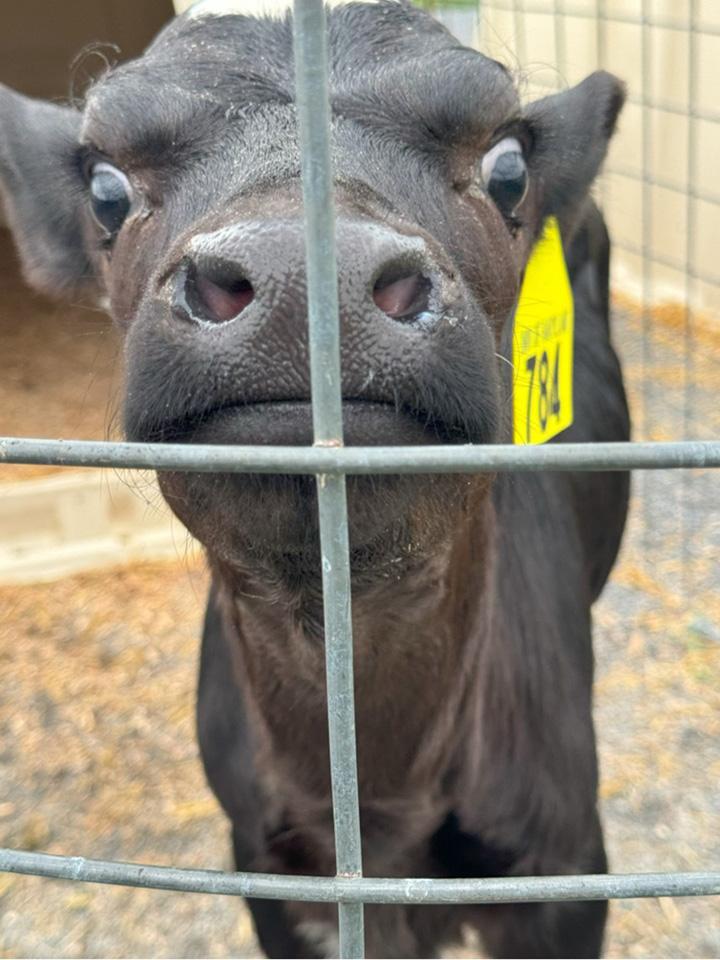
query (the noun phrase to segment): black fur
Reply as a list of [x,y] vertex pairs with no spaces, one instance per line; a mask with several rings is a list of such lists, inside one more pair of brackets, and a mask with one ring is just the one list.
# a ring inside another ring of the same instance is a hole
[[[613,567],[629,498],[626,474],[565,474],[350,478],[348,485],[352,563],[359,776],[365,872],[371,876],[490,876],[601,872],[607,868],[596,807],[597,767],[592,720],[591,606]],[[88,280],[109,296],[113,315],[127,338],[126,428],[131,439],[292,444],[312,441],[299,152],[294,101],[291,21],[230,16],[171,22],[143,57],[99,77],[81,110],[41,104],[0,89],[0,185],[29,280],[49,292],[61,292]],[[349,444],[490,443],[509,438],[511,319],[526,260],[548,214],[559,218],[576,303],[575,421],[560,440],[627,440],[629,424],[620,370],[610,339],[608,288],[609,242],[602,217],[587,197],[622,105],[623,87],[608,74],[594,74],[575,89],[522,109],[510,75],[501,65],[461,46],[424,11],[388,1],[329,11],[345,439]],[[198,697],[198,734],[207,777],[231,823],[237,869],[319,874],[335,872],[327,745],[321,590],[314,479],[166,474],[159,479],[168,502],[207,549],[214,578],[204,629]],[[594,956],[600,951],[607,905],[561,903],[491,907],[367,907],[368,956],[429,958],[460,937],[462,923],[474,925],[493,956]],[[332,905],[250,902],[260,942],[269,956],[318,956],[336,921]],[[201,250],[252,287],[253,299],[232,322],[200,322],[180,297],[197,265]],[[531,189],[514,215],[505,217],[482,191],[477,172],[484,153],[504,135],[518,138],[526,156]],[[134,190],[130,215],[112,244],[92,222],[86,198],[88,177],[99,159],[123,170]],[[374,283],[385,267],[408,264],[431,290],[423,313],[399,318],[376,304]]]

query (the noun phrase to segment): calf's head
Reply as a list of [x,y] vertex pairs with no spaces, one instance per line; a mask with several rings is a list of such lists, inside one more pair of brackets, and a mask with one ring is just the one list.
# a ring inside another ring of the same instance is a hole
[[[124,423],[130,440],[294,444],[311,443],[306,281],[299,151],[294,97],[291,19],[206,16],[173,20],[140,59],[112,69],[92,86],[81,109],[34,102],[0,88],[0,176],[6,209],[30,283],[52,294],[90,284],[104,295],[125,338],[127,374]],[[500,384],[499,357],[529,252],[547,216],[554,213],[569,236],[603,156],[624,95],[616,79],[596,72],[576,88],[522,109],[511,76],[500,64],[462,46],[428,15],[404,3],[384,0],[374,4],[355,3],[329,12],[333,157],[335,177],[345,439],[348,444],[487,443],[506,436],[507,402]],[[269,565],[316,555],[314,480],[297,478],[165,474],[160,483],[173,508],[214,554],[231,563]],[[350,482],[351,541],[357,567],[384,575],[437,541],[484,483],[480,478],[387,478]]]

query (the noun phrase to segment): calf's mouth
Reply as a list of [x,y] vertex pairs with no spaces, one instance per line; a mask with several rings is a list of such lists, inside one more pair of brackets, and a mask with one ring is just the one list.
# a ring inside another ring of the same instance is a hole
[[[319,572],[319,534],[315,477],[301,475],[165,473],[159,475],[161,490],[174,512],[215,558],[228,564],[288,583]],[[447,510],[458,504],[470,484],[467,477],[446,476],[384,475],[348,477],[349,529],[354,571],[358,578],[373,580],[395,575],[414,562],[447,533]],[[224,406],[175,429],[175,440],[198,443],[261,445],[309,445],[313,442],[312,409],[309,400],[282,401]],[[346,445],[416,445],[448,442],[446,429],[428,416],[422,419],[389,403],[350,399],[343,402],[343,425]]]
[[[312,402],[308,399],[270,399],[258,402],[222,404],[197,416],[169,425],[164,432],[164,439],[174,442],[189,442],[203,444],[303,446],[313,444]],[[413,445],[435,444],[467,441],[460,429],[447,426],[432,415],[388,402],[361,398],[347,398],[342,401],[343,441],[346,446]]]

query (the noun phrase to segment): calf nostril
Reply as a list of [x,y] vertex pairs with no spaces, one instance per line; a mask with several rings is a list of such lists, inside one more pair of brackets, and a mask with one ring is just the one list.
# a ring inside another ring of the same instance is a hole
[[237,265],[216,261],[203,261],[190,264],[187,271],[185,287],[185,300],[194,317],[213,323],[225,323],[237,317],[253,301],[255,293],[252,284],[243,274]]
[[390,266],[383,271],[376,281],[373,290],[373,299],[377,307],[391,318],[401,320],[411,320],[429,309],[429,299],[432,286],[430,279],[420,273],[401,266]]

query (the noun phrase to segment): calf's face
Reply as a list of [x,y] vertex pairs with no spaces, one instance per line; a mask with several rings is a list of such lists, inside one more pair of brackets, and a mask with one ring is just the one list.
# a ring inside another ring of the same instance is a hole
[[[127,374],[125,420],[128,438],[143,441],[298,444],[312,442],[308,351],[306,274],[290,20],[206,16],[172,21],[141,59],[111,70],[91,87],[81,111],[38,103],[0,91],[0,181],[28,278],[51,294],[91,281],[104,294],[125,337]],[[347,444],[484,443],[505,437],[508,406],[500,388],[499,357],[530,248],[548,214],[556,214],[569,234],[604,154],[623,97],[619,83],[607,74],[596,74],[572,90],[522,109],[511,77],[501,65],[461,45],[426,13],[393,1],[337,8],[329,13],[333,157],[335,178],[345,440]],[[272,564],[273,559],[314,555],[317,546],[313,479],[165,474],[160,483],[172,507],[215,554],[234,564]],[[423,552],[463,509],[482,480],[390,477],[350,481],[351,541],[357,565],[376,569]]]

